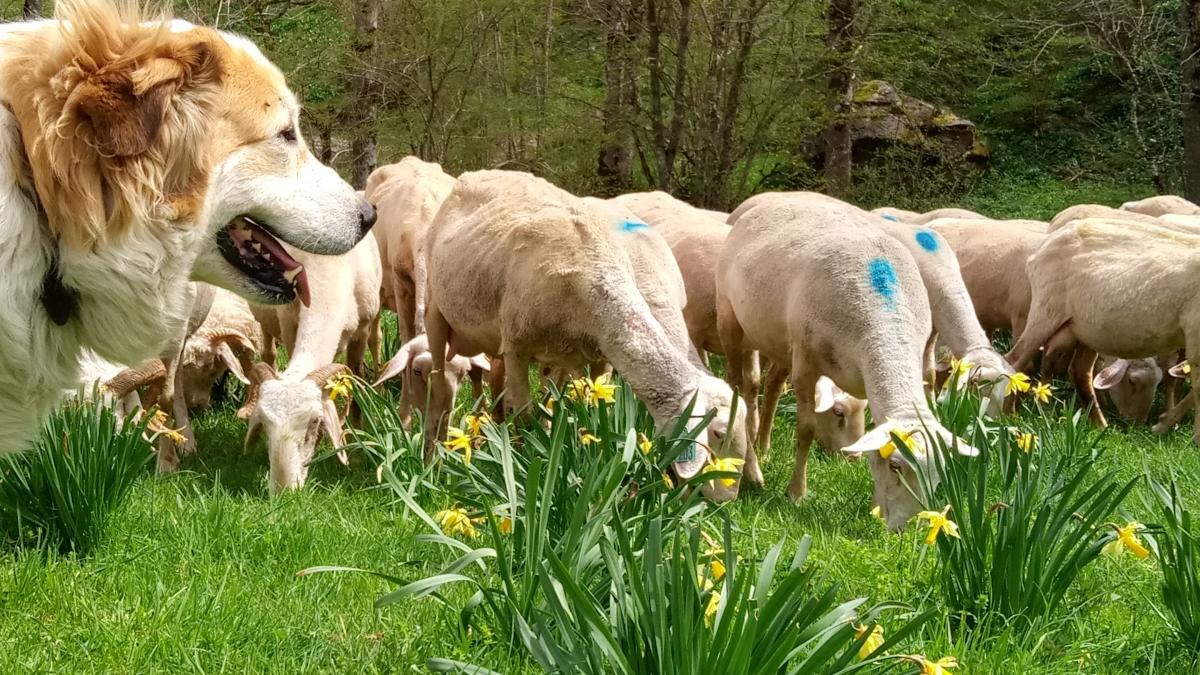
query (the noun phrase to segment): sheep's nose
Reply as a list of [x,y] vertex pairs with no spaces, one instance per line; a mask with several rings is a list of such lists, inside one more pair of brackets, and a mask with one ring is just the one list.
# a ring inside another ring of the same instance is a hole
[[364,235],[373,227],[377,220],[377,212],[374,206],[369,202],[365,200],[360,200],[359,213],[360,233]]

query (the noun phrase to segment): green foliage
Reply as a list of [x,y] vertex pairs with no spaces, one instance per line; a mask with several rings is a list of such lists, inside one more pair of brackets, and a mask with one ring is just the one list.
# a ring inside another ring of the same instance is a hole
[[97,391],[89,399],[69,402],[51,415],[34,447],[26,452],[0,457],[0,529],[6,540],[21,546],[42,546],[61,553],[73,552],[82,555],[90,553],[104,536],[110,521],[153,456],[152,449],[143,437],[149,418],[121,423],[112,409]]
[[1200,652],[1200,529],[1193,521],[1191,512],[1186,509],[1178,482],[1173,479],[1168,487],[1148,479],[1163,518],[1161,533],[1154,536],[1155,548],[1160,559],[1162,599],[1174,619],[1172,628],[1180,642],[1195,652]]
[[[937,588],[947,608],[963,627],[1012,628],[1027,639],[1037,638],[1036,628],[1059,616],[1064,599],[1081,572],[1099,556],[1105,544],[1115,539],[1114,529],[1106,523],[1138,483],[1138,477],[1123,479],[1114,471],[1101,470],[1103,453],[1097,446],[1097,434],[1088,427],[1083,413],[1061,420],[1038,410],[1018,428],[984,421],[978,403],[965,395],[953,392],[943,406],[947,425],[981,451],[978,457],[963,456],[938,438],[931,456],[931,471],[921,471],[921,491],[928,510],[941,512],[948,507],[948,517],[956,524],[959,537],[937,535]],[[1026,441],[1029,451],[1019,446]]]

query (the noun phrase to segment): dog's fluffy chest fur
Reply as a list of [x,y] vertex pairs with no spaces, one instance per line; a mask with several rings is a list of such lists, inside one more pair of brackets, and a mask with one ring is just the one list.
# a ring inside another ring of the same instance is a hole
[[60,265],[64,282],[78,293],[79,301],[65,326],[54,325],[41,301],[43,283],[57,244],[52,240],[29,194],[17,122],[8,110],[0,106],[0,453],[25,449],[45,415],[61,397],[63,390],[78,386],[80,351],[86,347],[114,363],[135,364],[160,352],[166,337],[180,331],[187,316],[182,312],[191,262],[181,233],[171,232],[122,241],[122,246],[86,252],[63,251]]

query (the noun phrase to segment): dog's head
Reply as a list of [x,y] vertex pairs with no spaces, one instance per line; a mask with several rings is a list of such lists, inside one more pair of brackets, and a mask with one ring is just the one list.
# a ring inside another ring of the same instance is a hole
[[[141,21],[100,0],[63,0],[57,4],[56,20],[31,24],[0,37],[0,98],[11,107],[19,123],[32,179],[51,230],[70,251],[153,251],[192,273],[193,278],[225,287],[259,302],[280,303],[308,295],[303,268],[280,246],[281,241],[313,254],[341,254],[351,249],[374,223],[374,209],[333,171],[311,156],[299,132],[299,105],[280,72],[246,39],[177,21]],[[161,260],[144,260],[135,265],[163,264]]]

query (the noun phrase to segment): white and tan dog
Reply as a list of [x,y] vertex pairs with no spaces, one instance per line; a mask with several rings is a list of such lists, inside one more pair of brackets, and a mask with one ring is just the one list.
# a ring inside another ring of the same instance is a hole
[[110,361],[133,364],[156,354],[188,317],[184,295],[190,278],[223,286],[257,302],[280,303],[309,296],[304,270],[280,245],[280,240],[311,253],[337,255],[352,249],[374,222],[376,214],[335,172],[312,158],[298,132],[298,105],[279,70],[244,38],[177,21],[149,21],[103,0],[61,0],[53,20],[0,25],[0,309],[0,452],[23,449],[64,387],[72,386],[84,348]]

